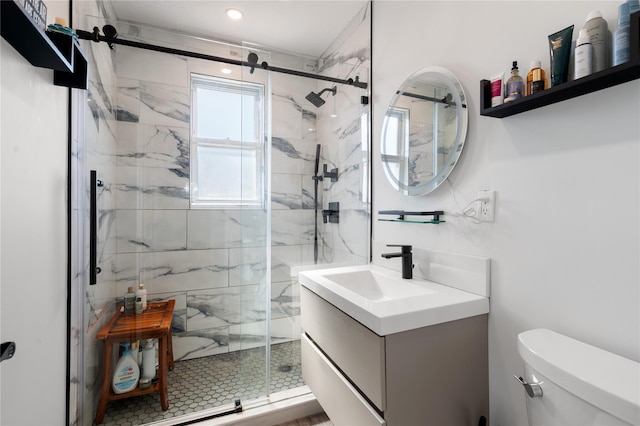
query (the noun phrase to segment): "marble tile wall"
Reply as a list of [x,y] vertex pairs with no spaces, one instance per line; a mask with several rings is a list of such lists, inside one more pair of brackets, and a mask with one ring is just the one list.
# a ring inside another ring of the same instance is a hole
[[[340,202],[340,224],[327,224],[323,235],[325,246],[325,261],[342,264],[367,264],[370,258],[369,235],[370,222],[369,179],[369,106],[361,103],[361,96],[369,96],[369,91],[351,86],[340,85],[333,100],[336,104],[337,117],[331,117],[332,113],[330,102],[326,103],[318,117],[318,136],[321,141],[331,141],[323,144],[323,159],[328,165],[328,169],[338,168],[339,178],[337,182],[325,182],[323,197],[325,209],[329,202],[336,201]],[[370,21],[371,5],[367,4],[343,32],[319,59],[317,72],[339,78],[347,79],[351,78],[366,82],[370,82]]]

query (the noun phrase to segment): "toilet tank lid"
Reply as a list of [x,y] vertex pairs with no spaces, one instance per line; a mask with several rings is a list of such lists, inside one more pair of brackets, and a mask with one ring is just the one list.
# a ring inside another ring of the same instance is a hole
[[640,364],[631,360],[546,329],[534,329],[519,334],[517,345],[519,354],[526,363],[557,385],[597,407],[631,424],[640,424]]

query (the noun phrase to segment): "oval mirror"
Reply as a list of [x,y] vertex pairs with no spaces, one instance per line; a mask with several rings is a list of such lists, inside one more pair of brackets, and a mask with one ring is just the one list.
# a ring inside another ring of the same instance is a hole
[[388,108],[384,121],[381,148],[381,159],[385,173],[394,188],[406,195],[415,196],[427,194],[437,188],[448,176],[455,166],[462,152],[467,133],[468,113],[463,87],[452,72],[444,68],[434,66],[423,69],[409,77],[397,91]]

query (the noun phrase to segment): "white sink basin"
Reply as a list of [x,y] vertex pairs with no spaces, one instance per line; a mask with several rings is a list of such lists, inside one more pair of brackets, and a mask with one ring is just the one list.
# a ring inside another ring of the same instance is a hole
[[346,272],[324,273],[323,277],[369,300],[371,304],[390,300],[398,300],[432,293],[435,291],[426,287],[427,286],[414,285],[411,280],[406,280],[391,276],[370,268],[365,270],[358,270]]
[[489,298],[419,278],[403,279],[399,272],[371,264],[337,268],[313,270],[300,272],[299,280],[302,285],[335,306],[367,327],[380,336],[488,313],[489,309]]

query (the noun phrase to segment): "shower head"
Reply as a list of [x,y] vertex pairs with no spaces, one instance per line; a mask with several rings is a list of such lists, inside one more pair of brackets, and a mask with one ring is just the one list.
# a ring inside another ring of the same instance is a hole
[[333,96],[335,96],[337,92],[337,86],[332,87],[334,88],[326,88],[319,92],[320,93],[310,92],[305,98],[315,106],[317,107],[321,107],[325,102],[321,97],[321,96],[324,92],[328,91],[332,92]]

